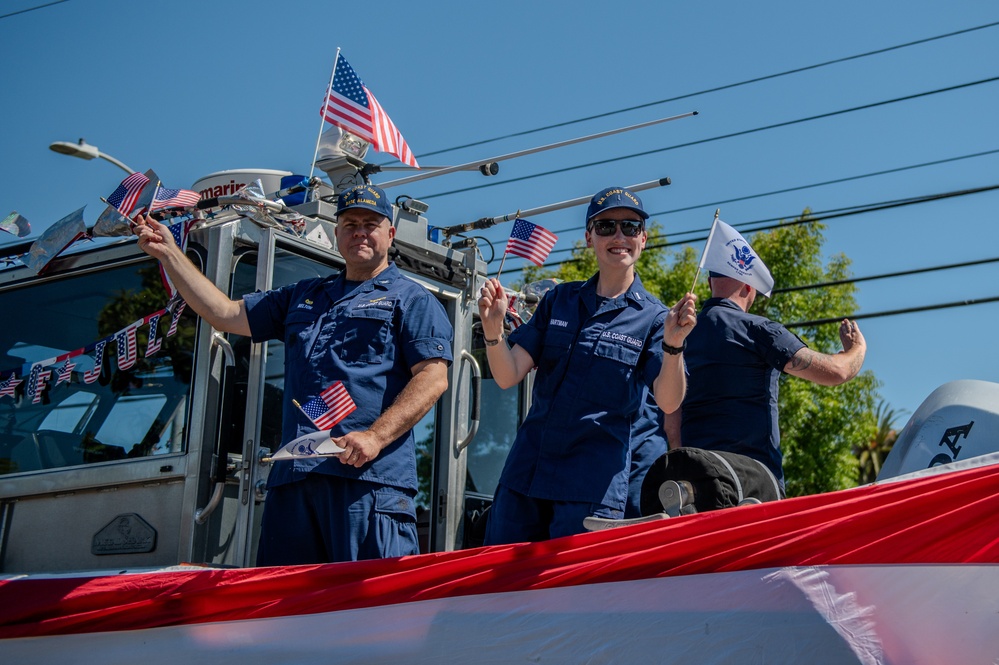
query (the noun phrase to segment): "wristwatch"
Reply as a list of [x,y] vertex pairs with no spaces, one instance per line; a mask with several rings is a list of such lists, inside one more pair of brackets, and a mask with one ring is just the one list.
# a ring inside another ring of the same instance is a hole
[[666,344],[664,339],[662,344],[662,348],[664,352],[670,355],[678,355],[684,352],[686,348],[687,344],[686,339],[684,339],[680,347],[674,347]]

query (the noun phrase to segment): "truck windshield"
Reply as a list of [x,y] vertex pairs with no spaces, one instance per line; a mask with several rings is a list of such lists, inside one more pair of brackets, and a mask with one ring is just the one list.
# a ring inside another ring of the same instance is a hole
[[171,335],[171,313],[163,313],[153,321],[152,316],[164,308],[168,300],[155,261],[147,261],[82,273],[0,291],[0,309],[9,317],[0,330],[0,475],[182,452],[185,448],[186,422],[195,325],[191,313],[181,315]]

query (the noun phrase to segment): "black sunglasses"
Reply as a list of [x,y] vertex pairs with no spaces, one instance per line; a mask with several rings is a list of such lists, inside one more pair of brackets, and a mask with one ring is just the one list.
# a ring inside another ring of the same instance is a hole
[[623,235],[627,237],[635,237],[644,231],[644,221],[640,220],[626,220],[620,221],[614,220],[603,219],[591,221],[591,230],[597,235],[602,237],[606,237],[614,235],[616,231],[616,227],[620,225]]

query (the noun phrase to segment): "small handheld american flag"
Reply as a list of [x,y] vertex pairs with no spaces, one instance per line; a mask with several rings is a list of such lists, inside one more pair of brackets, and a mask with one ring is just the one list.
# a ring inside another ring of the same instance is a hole
[[513,254],[529,260],[539,266],[543,265],[558,239],[555,234],[540,226],[523,219],[516,219],[505,250],[505,254]]
[[107,203],[115,208],[126,217],[130,215],[134,208],[140,194],[143,189],[150,180],[148,176],[136,172],[125,178],[116,189],[106,199]]
[[357,408],[341,381],[336,381],[324,390],[314,399],[299,407],[318,429],[323,431],[329,430]]

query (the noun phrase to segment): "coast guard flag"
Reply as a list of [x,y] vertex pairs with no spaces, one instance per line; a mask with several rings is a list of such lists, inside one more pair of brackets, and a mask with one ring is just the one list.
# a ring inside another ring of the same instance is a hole
[[378,151],[393,155],[406,164],[415,168],[419,168],[415,157],[399,131],[372,94],[365,86],[343,56],[339,55],[336,62],[331,86],[321,112],[326,121],[339,127],[367,141]]
[[774,281],[767,267],[740,233],[724,222],[716,218],[713,224],[700,262],[699,269],[722,274],[752,286],[759,292],[769,297],[774,285]]
[[341,382],[337,381],[322,391],[319,396],[311,400],[301,407],[303,411],[319,430],[325,431],[330,429],[357,408],[354,402]]
[[[306,434],[295,439],[281,448],[269,458],[269,461],[275,461],[336,456],[345,450],[331,440],[329,431],[319,431]],[[264,461],[268,461],[266,457]]]
[[531,261],[541,267],[558,240],[556,235],[540,226],[523,219],[516,219],[504,253],[516,255]]

